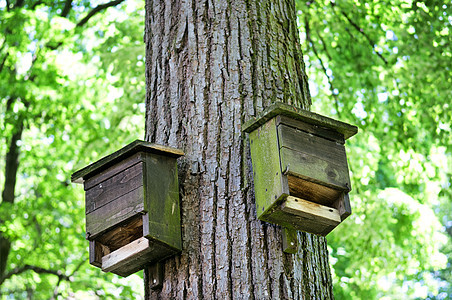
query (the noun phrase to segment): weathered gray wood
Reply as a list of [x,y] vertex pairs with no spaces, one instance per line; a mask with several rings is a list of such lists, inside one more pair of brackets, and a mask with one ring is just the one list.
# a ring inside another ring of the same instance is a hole
[[121,276],[126,277],[144,268],[144,266],[150,262],[156,262],[178,253],[178,250],[168,245],[155,240],[144,238],[146,237],[142,237],[110,253],[102,258],[102,270],[106,272],[111,272]]
[[94,186],[90,189],[86,191],[86,212],[87,214],[126,194],[131,191],[143,186],[143,163],[140,162],[134,165],[103,181]]
[[84,189],[85,191],[106,180],[124,170],[144,160],[144,154],[142,151],[131,156],[101,172],[89,178],[84,181]]
[[178,149],[155,144],[139,140],[135,140],[135,141],[131,143],[117,151],[107,156],[72,174],[71,179],[72,182],[81,183],[85,180],[105,170],[119,162],[133,155],[138,152],[145,152],[150,153],[165,154],[176,158],[184,155],[184,152]]
[[298,129],[310,134],[327,139],[331,141],[337,142],[343,144],[345,143],[344,135],[341,133],[321,126],[308,123],[282,115],[280,115],[276,117],[277,119],[277,125],[283,124],[290,127]]
[[320,126],[324,128],[328,128],[339,133],[343,134],[344,138],[347,139],[356,134],[359,129],[355,126],[305,110],[301,109],[279,102],[275,102],[264,110],[259,116],[248,121],[242,126],[242,130],[249,133],[256,129],[269,120],[279,115],[285,116],[302,121],[309,124]]
[[121,269],[128,268],[130,267],[126,265],[134,265],[136,264],[135,260],[139,259],[147,254],[153,250],[149,246],[149,241],[146,237],[142,237],[122,247],[103,257],[102,258],[102,270],[105,272],[121,272]]
[[106,230],[132,217],[145,212],[144,201],[144,189],[142,186],[134,190],[99,208],[86,215],[86,228],[88,239],[92,240],[102,233]]
[[[344,145],[319,137],[282,124],[278,126],[278,136],[281,148],[283,147],[287,148],[310,155],[346,168],[348,173],[346,154]],[[281,168],[285,168],[284,164]]]
[[281,154],[281,162],[282,166],[289,166],[288,174],[302,178],[315,183],[336,189],[349,191],[350,186],[350,182],[347,165],[341,165],[304,153],[283,147],[280,152]]
[[273,211],[261,216],[261,220],[271,223],[281,225],[281,226],[292,230],[296,230],[324,236],[333,230],[336,226],[329,223],[320,223],[318,219],[316,219],[309,215],[296,214],[292,214],[286,211],[287,212],[282,211],[280,207],[275,207]]

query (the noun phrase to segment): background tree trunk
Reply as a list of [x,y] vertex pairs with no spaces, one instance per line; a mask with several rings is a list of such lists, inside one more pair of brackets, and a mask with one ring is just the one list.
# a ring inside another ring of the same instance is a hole
[[333,295],[326,243],[324,238],[299,232],[299,251],[297,255],[282,253],[281,227],[256,220],[251,164],[248,141],[240,126],[251,117],[255,116],[274,101],[282,101],[308,110],[310,105],[310,96],[299,43],[294,2],[281,0],[257,1],[249,0],[221,1],[158,1],[146,0],[146,75],[147,89],[146,140],[183,149],[186,154],[179,162],[183,235],[183,254],[165,261],[164,285],[162,291],[148,291],[147,298],[178,299],[332,299]]

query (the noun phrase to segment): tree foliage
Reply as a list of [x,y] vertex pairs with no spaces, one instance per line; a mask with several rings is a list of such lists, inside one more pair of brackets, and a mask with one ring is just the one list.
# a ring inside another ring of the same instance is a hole
[[70,174],[77,169],[144,134],[144,108],[140,103],[144,103],[144,46],[142,42],[143,22],[142,4],[130,1],[127,7],[118,5],[123,1],[114,1],[103,4],[87,1],[73,2],[69,0],[59,2],[19,0],[15,2],[0,1],[0,124],[1,131],[0,156],[0,185],[3,191],[0,206],[0,233],[1,263],[5,268],[0,268],[0,293],[2,297],[42,299],[75,297],[82,298],[97,296],[103,298],[135,298],[142,294],[142,279],[136,275],[124,281],[89,266],[84,224],[84,202],[82,188],[70,184]]
[[[340,299],[418,298],[445,299],[452,297],[452,198],[451,185],[452,147],[450,98],[452,94],[451,49],[452,3],[441,1],[297,1],[299,23],[313,102],[312,110],[358,125],[361,132],[347,142],[352,184],[351,196],[353,215],[328,236],[336,297]],[[134,139],[143,136],[144,71],[143,20],[143,5],[129,0],[126,7],[117,0],[98,5],[91,1],[61,2],[18,0],[14,2],[2,0],[0,6],[0,180],[2,195],[0,206],[0,251],[10,243],[5,268],[0,274],[0,294],[2,298],[33,298],[40,299],[97,296],[101,298],[136,298],[141,291],[141,279],[135,276],[126,282],[90,266],[87,262],[87,245],[84,235],[84,206],[82,189],[69,183],[70,173]],[[13,177],[15,181],[12,195],[7,191]],[[14,173],[14,161],[19,161]]]
[[452,146],[450,101],[452,93],[451,55],[452,3],[440,1],[297,1],[302,44],[306,45],[305,56],[312,85],[313,110],[359,125],[360,133],[348,142],[348,158],[353,179],[351,197],[354,215],[328,237],[335,279],[335,295],[340,299],[420,298],[445,299],[452,296],[450,276],[452,270],[451,233],[452,213],[451,184]]

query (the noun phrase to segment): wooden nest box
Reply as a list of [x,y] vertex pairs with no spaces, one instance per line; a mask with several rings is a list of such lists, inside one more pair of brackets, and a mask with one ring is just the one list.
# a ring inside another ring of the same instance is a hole
[[86,236],[90,243],[89,252],[90,263],[106,272],[111,272],[124,277],[136,272],[148,264],[157,262],[165,258],[180,252],[182,248],[177,167],[176,159],[185,154],[180,150],[136,140],[123,148],[74,173],[71,178],[72,182],[83,183],[86,194]]
[[349,174],[344,144],[345,140],[357,133],[357,127],[330,118],[281,103],[276,103],[266,109],[261,116],[246,123],[243,130],[249,134],[250,146],[254,180],[255,196],[257,215],[259,219],[268,222],[278,224],[289,229],[304,231],[325,236],[351,214],[350,204],[348,194],[351,189]]

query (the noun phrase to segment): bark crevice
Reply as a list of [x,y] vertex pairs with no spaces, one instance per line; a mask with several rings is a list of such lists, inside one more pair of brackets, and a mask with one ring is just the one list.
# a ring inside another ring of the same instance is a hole
[[324,291],[331,288],[325,240],[300,234],[300,250],[296,257],[282,253],[281,227],[259,221],[256,216],[248,140],[241,130],[241,124],[255,116],[274,101],[281,101],[309,109],[310,97],[297,32],[294,2],[285,0],[193,1],[172,0],[165,3],[146,0],[146,82],[147,86],[146,107],[146,140],[182,148],[186,154],[179,161],[183,250],[180,256],[169,258],[165,264],[165,279],[162,291],[150,291],[148,298],[171,299],[308,299],[312,298],[329,299],[333,295]]

